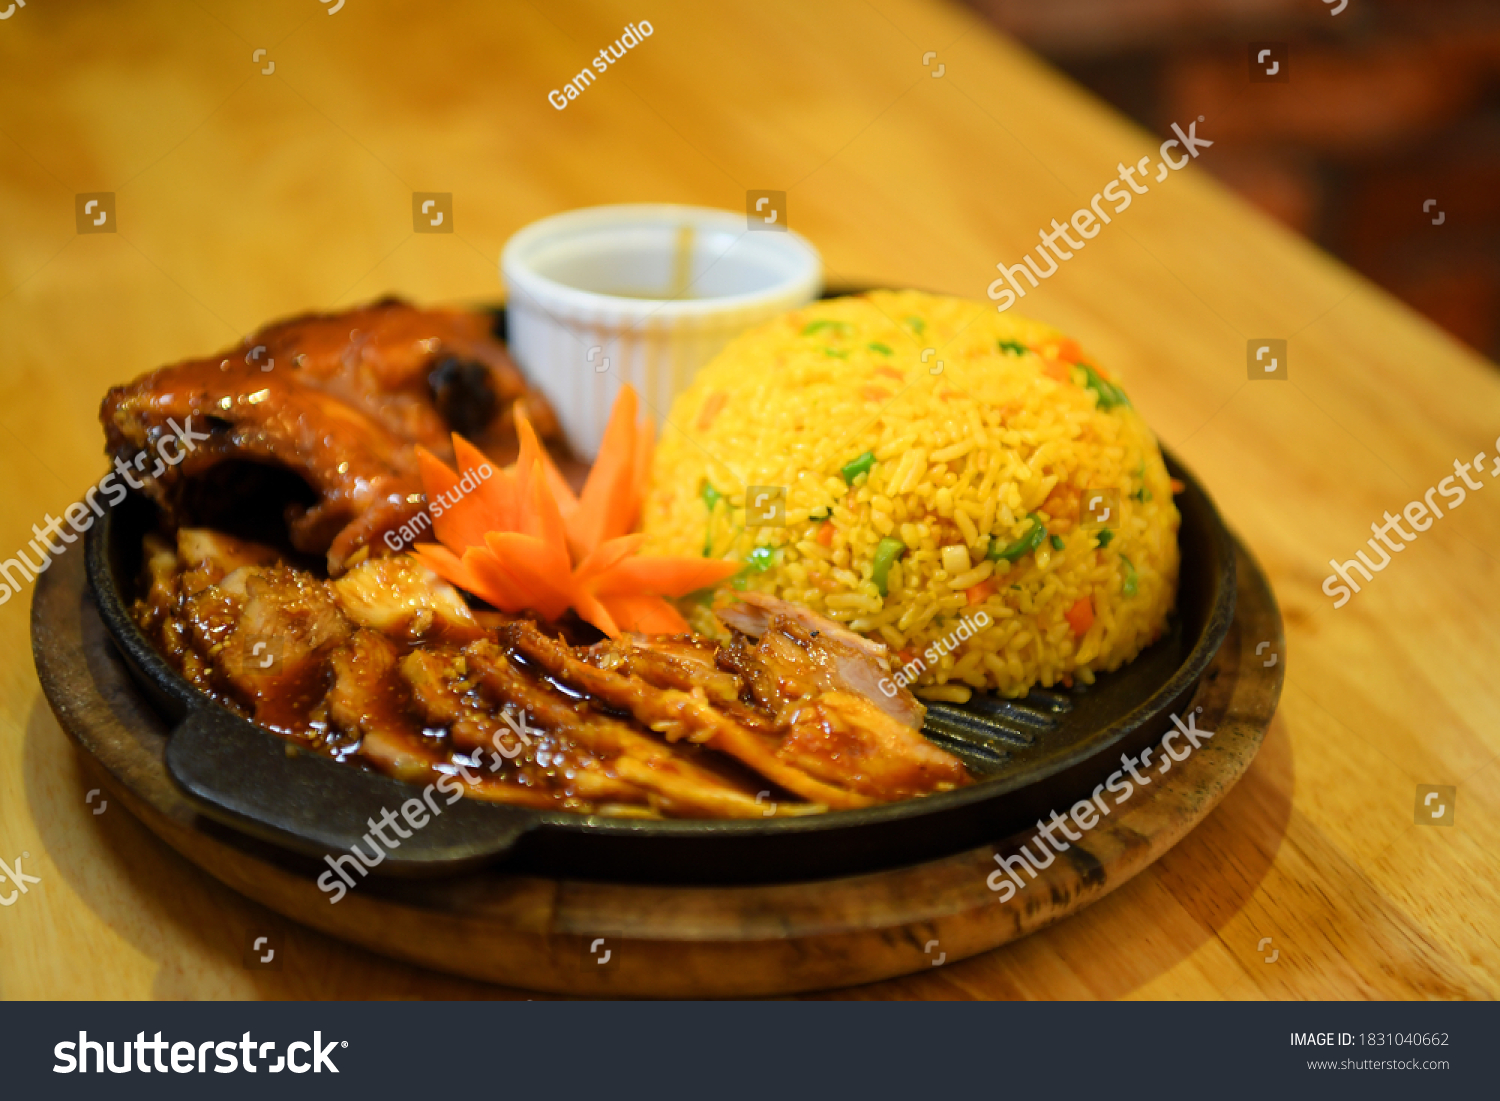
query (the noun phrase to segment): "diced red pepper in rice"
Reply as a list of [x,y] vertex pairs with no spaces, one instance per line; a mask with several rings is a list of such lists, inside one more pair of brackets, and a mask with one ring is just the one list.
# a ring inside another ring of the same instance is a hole
[[1076,601],[1065,616],[1076,639],[1084,636],[1092,625],[1095,617],[1091,598],[1085,596]]

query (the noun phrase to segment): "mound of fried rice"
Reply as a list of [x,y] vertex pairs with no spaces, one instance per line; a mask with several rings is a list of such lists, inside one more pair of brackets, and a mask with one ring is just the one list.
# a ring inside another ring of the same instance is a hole
[[[811,304],[744,333],[703,369],[674,403],[657,449],[643,519],[647,552],[734,558],[747,566],[733,584],[793,600],[891,647],[904,682],[924,698],[965,702],[973,689],[1023,696],[1032,686],[1085,684],[1128,661],[1162,633],[1175,597],[1179,560],[1173,487],[1154,436],[1112,375],[1054,329],[976,302],[911,292],[883,291]],[[707,626],[702,601],[688,613],[695,626]]]

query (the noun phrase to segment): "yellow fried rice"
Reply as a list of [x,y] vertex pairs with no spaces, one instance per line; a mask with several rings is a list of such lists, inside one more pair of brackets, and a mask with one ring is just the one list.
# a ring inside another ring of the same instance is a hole
[[[892,647],[904,682],[925,698],[965,702],[973,689],[1022,696],[1031,686],[1083,683],[1130,660],[1161,633],[1175,597],[1179,560],[1173,487],[1154,436],[1112,375],[1050,327],[972,301],[905,291],[884,291],[810,304],[742,334],[717,356],[676,400],[662,431],[643,514],[647,553],[728,557],[747,563],[736,584],[800,603]],[[688,618],[702,628],[705,609],[699,604]]]

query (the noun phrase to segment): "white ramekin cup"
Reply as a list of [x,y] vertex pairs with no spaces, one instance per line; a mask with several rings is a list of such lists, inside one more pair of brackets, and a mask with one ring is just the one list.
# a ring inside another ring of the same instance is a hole
[[790,231],[748,229],[745,214],[682,205],[642,204],[586,208],[546,218],[521,229],[505,245],[499,266],[507,291],[507,326],[510,351],[530,379],[550,399],[577,454],[594,459],[618,389],[630,381],[659,425],[692,376],[735,335],[753,325],[813,300],[822,290],[822,261],[810,242]]

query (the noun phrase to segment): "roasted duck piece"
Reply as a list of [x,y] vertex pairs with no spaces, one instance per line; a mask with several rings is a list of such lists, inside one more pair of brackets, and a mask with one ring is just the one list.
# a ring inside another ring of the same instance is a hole
[[552,674],[607,705],[626,711],[637,721],[673,742],[683,739],[712,747],[738,760],[779,785],[810,801],[842,810],[865,805],[873,801],[822,782],[778,758],[774,742],[713,707],[700,693],[658,688],[641,679],[602,670],[579,659],[565,644],[546,636],[530,621],[517,621],[500,631],[501,641]]
[[309,315],[271,325],[224,353],[163,368],[107,393],[101,408],[107,451],[120,477],[151,495],[173,520],[181,519],[184,486],[193,478],[231,459],[285,468],[305,481],[314,498],[310,505],[290,504],[286,518],[292,544],[300,551],[327,555],[330,573],[340,574],[363,546],[384,554],[380,540],[426,507],[414,451],[417,444],[451,461],[450,431],[458,431],[503,465],[517,452],[515,413],[522,408],[544,442],[563,450],[557,419],[543,397],[528,386],[501,343],[490,334],[488,315],[456,310],[421,310],[394,299],[338,314]]
[[967,783],[962,763],[920,735],[925,709],[904,687],[883,690],[880,683],[894,687],[886,646],[855,634],[801,606],[748,591],[738,601],[718,610],[718,619],[740,633],[718,654],[719,667],[739,674],[761,713],[770,716],[781,737],[776,751],[778,758],[816,778],[881,801]]
[[[887,646],[854,633],[802,606],[746,590],[739,599],[715,612],[720,621],[735,631],[760,642],[752,649],[737,643],[728,649],[720,663],[748,679],[760,707],[778,715],[794,704],[824,692],[837,691],[865,698],[906,728],[920,731],[926,710],[905,687],[895,687]],[[881,682],[891,686],[882,691]]]
[[369,558],[330,582],[286,563],[274,550],[203,529],[183,528],[172,545],[156,535],[147,538],[144,593],[135,606],[136,621],[195,685],[241,714],[308,749],[418,783],[461,773],[471,798],[588,813],[753,818],[851,808],[959,787],[970,780],[961,762],[920,736],[921,705],[861,688],[885,659],[879,644],[849,642],[843,629],[791,605],[761,597],[719,613],[726,624],[741,623],[759,633],[759,641],[735,630],[727,644],[701,637],[625,637],[573,647],[529,620],[472,611],[458,592],[411,557]]

